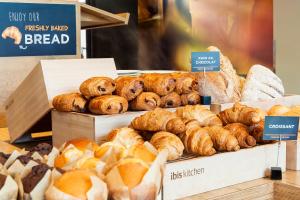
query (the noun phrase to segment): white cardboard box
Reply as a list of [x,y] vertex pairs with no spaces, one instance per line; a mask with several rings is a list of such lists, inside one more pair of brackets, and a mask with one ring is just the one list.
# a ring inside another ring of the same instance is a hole
[[287,141],[287,152],[286,156],[287,162],[287,169],[294,170],[300,170],[300,142],[299,140],[297,141]]
[[[277,162],[278,143],[273,144],[263,145],[248,149],[243,149],[236,152],[232,152],[220,153],[210,157],[200,157],[173,162],[166,165],[165,176],[163,182],[163,187],[162,200],[170,200],[177,199],[217,189],[264,177],[265,177],[271,167],[276,166]],[[282,169],[284,173],[286,169],[286,143],[282,142],[280,146],[279,161],[279,165]]]

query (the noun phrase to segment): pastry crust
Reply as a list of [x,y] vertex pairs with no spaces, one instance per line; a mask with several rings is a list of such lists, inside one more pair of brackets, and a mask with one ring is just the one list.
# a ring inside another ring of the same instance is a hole
[[182,105],[193,105],[200,104],[200,99],[201,101],[200,95],[197,91],[193,91],[187,94],[182,94],[181,97],[181,101]]
[[182,156],[184,148],[184,146],[179,137],[171,133],[163,131],[161,131],[154,134],[151,139],[150,142],[158,151],[161,151],[165,149],[168,151],[168,160],[174,160],[179,158]]
[[191,153],[202,156],[210,156],[216,153],[216,151],[213,147],[213,143],[210,136],[209,135],[208,131],[200,126],[199,122],[195,120],[191,120],[186,123],[186,129],[187,129],[185,133],[181,135],[181,138],[185,147],[185,150],[189,153]]
[[174,91],[180,95],[183,94],[187,94],[193,91],[194,88],[196,87],[197,83],[194,76],[189,73],[171,73],[172,77],[176,79],[176,86]]
[[233,123],[225,126],[224,128],[230,131],[230,133],[234,135],[237,139],[240,147],[242,148],[246,148],[253,147],[256,145],[256,141],[254,137],[249,134],[248,127],[243,124],[239,123]]
[[115,91],[116,87],[114,80],[108,77],[92,77],[83,82],[80,86],[80,91],[83,95],[87,97],[87,98],[100,96],[103,95],[109,95],[113,93]]
[[140,136],[138,132],[131,128],[123,127],[124,128],[120,128],[112,130],[107,136],[107,140],[113,142],[118,143],[128,148],[134,145],[141,144],[145,143],[144,142],[143,138]]
[[227,109],[219,113],[219,116],[223,123],[223,125],[226,125],[230,123],[241,123],[247,125],[251,125],[259,122],[264,119],[264,118],[266,114],[265,112],[257,108],[248,107],[248,106],[240,104],[241,103],[235,103],[232,108]]
[[141,111],[145,111],[143,110],[149,111],[154,109],[160,106],[161,102],[161,100],[159,96],[155,93],[151,92],[142,92],[142,93],[135,98],[135,99],[130,102],[130,109],[132,110]]
[[68,93],[70,94],[65,94],[59,95],[53,98],[52,104],[55,109],[62,112],[85,112],[86,110],[87,101],[81,94],[77,93]]
[[140,94],[143,92],[144,87],[144,83],[143,79],[138,77],[122,76],[123,77],[119,77],[115,80],[116,86],[116,94],[123,97],[129,101],[133,100],[135,98]]
[[269,110],[268,113],[269,116],[279,116],[284,114],[285,113],[290,111],[291,109],[289,107],[280,105],[276,105],[272,106]]
[[181,100],[180,95],[179,95],[175,92],[173,92],[169,94],[161,97],[161,107],[164,108],[175,108],[181,106]]
[[213,126],[211,127],[204,127],[207,129],[212,140],[214,145],[214,148],[218,151],[238,151],[240,148],[238,141],[230,132],[222,127],[218,126]]
[[222,126],[222,123],[218,116],[209,110],[205,106],[199,105],[188,105],[183,107],[177,108],[176,112],[177,116],[184,119],[185,120],[193,120],[193,119],[197,120],[200,124],[200,126]]
[[107,115],[114,114],[123,113],[127,111],[128,107],[128,103],[126,99],[122,97],[114,95],[106,95],[98,97],[97,97],[91,100],[89,104],[89,110],[94,114],[109,114]]
[[185,130],[185,126],[183,122],[180,118],[176,116],[176,114],[161,108],[156,108],[155,110],[151,111],[148,112],[140,116],[135,118],[131,123],[132,127],[137,130],[146,131],[151,131],[155,132],[162,131],[167,131],[175,134],[179,134],[184,132]]
[[169,74],[165,74],[151,73],[149,74],[145,74],[141,75],[141,79],[142,77],[144,81],[145,91],[149,92],[153,92],[161,96],[167,95],[168,94],[174,91],[176,84],[176,80]]

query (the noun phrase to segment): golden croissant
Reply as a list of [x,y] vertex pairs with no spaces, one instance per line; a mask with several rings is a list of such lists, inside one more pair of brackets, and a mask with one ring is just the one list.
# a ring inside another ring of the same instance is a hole
[[230,133],[234,135],[237,139],[241,148],[247,148],[252,147],[256,145],[256,141],[254,137],[249,134],[248,127],[243,124],[239,123],[233,123],[225,126],[224,128],[230,131]]
[[141,79],[142,77],[144,81],[145,91],[149,92],[153,92],[161,96],[167,95],[168,94],[174,91],[176,85],[176,81],[171,75],[167,74],[162,74],[153,73],[149,74],[145,74],[141,75]]
[[150,141],[151,144],[159,151],[166,149],[168,153],[168,160],[174,160],[180,158],[183,153],[184,147],[183,143],[182,142],[179,137],[171,133],[163,131],[162,131],[155,133],[152,137]]
[[179,95],[175,92],[173,92],[169,94],[161,97],[161,107],[164,108],[173,108],[181,106],[181,100],[180,95]]
[[116,86],[116,94],[123,97],[129,101],[133,100],[135,98],[140,94],[143,92],[144,87],[144,83],[143,79],[138,77],[122,76],[123,77],[119,77],[115,80]]
[[186,120],[191,120],[195,119],[195,120],[199,121],[201,126],[214,126],[214,125],[218,126],[222,126],[222,123],[218,116],[209,110],[205,106],[199,105],[186,105],[186,106],[178,108],[177,108],[176,112],[177,116]]
[[52,104],[55,109],[62,112],[85,112],[86,110],[87,101],[81,94],[77,93],[67,93],[69,94],[65,94],[59,95],[53,98]]
[[265,118],[266,113],[260,109],[256,108],[249,107],[245,105],[243,105],[239,103],[235,103],[232,108],[227,109],[219,113],[219,116],[223,123],[223,125],[226,125],[230,123],[241,123],[247,125],[251,125],[259,122]]
[[213,142],[214,146],[214,148],[218,151],[238,151],[240,148],[238,141],[230,132],[222,127],[218,126],[213,126],[209,127],[204,127],[207,129],[210,136]]
[[85,96],[89,98],[90,97],[95,97],[103,95],[110,95],[115,91],[116,85],[113,79],[112,79],[108,77],[93,77],[84,81],[80,86],[80,92]]
[[160,106],[161,102],[160,95],[159,97],[156,93],[150,92],[142,92],[142,93],[135,98],[135,99],[130,102],[130,108],[131,110],[142,111],[148,111],[153,110],[158,107]]
[[258,123],[251,125],[249,129],[250,135],[252,135],[255,139],[257,143],[266,144],[274,142],[270,140],[263,140],[264,125],[264,121],[263,120]]
[[185,130],[185,125],[181,119],[181,118],[177,117],[176,114],[161,108],[156,108],[155,110],[151,111],[148,112],[140,116],[135,118],[131,123],[131,125],[134,129],[144,131],[154,131],[152,132],[165,131],[170,132],[175,134],[179,134],[184,132]]
[[123,113],[127,111],[128,109],[128,103],[126,99],[122,97],[114,95],[102,95],[104,96],[97,97],[91,100],[89,104],[89,111],[95,114],[114,114]]
[[7,27],[2,33],[2,37],[3,39],[10,38],[14,40],[14,44],[17,45],[19,45],[21,43],[22,39],[22,34],[17,27],[13,26],[9,26],[11,27]]
[[213,146],[213,143],[210,136],[209,135],[208,131],[204,128],[201,127],[198,121],[194,120],[186,122],[186,130],[184,134],[181,134],[181,138],[187,152],[202,156],[210,156],[216,153],[216,151]]

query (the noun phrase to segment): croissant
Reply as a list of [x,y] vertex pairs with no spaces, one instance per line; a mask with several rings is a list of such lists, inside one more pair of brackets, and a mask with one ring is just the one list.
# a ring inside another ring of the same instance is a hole
[[167,74],[160,74],[153,73],[149,74],[145,74],[141,75],[141,78],[145,79],[144,80],[145,91],[149,92],[153,92],[161,96],[167,95],[173,91],[174,91],[176,85],[176,81],[171,75]]
[[180,95],[179,95],[175,92],[173,92],[169,94],[162,97],[161,98],[161,104],[160,106],[164,108],[173,108],[181,106],[181,100]]
[[264,121],[263,120],[259,122],[259,123],[251,125],[249,128],[250,132],[250,136],[251,134],[255,139],[257,143],[265,144],[272,143],[272,141],[268,140],[263,140],[264,125]]
[[234,135],[237,139],[240,147],[243,148],[247,148],[252,147],[256,145],[256,141],[254,137],[250,135],[249,134],[248,127],[243,124],[239,123],[233,123],[225,126],[224,128],[230,131],[230,133]]
[[161,150],[167,149],[168,153],[168,160],[173,160],[177,159],[182,156],[184,148],[184,146],[180,138],[169,132],[161,131],[154,134],[151,139],[150,142],[158,151],[163,151]]
[[161,102],[161,101],[160,97],[156,94],[152,92],[142,92],[142,93],[135,98],[135,99],[130,102],[130,109],[133,110],[137,110],[137,111],[141,110],[141,111],[145,110],[147,111],[155,109],[155,108],[160,106]]
[[213,144],[214,148],[218,151],[238,151],[240,148],[238,141],[230,132],[222,127],[218,126],[213,126],[209,127],[204,127],[207,129],[210,136],[213,142]]
[[286,106],[279,105],[275,105],[273,106],[269,109],[268,114],[270,116],[279,116],[284,114],[285,113],[290,111],[292,109]]
[[140,116],[135,118],[131,123],[131,125],[134,129],[144,131],[154,131],[152,132],[165,131],[170,132],[175,134],[179,134],[184,132],[185,130],[185,125],[182,120],[178,117],[177,118],[176,114],[161,108],[157,108],[152,111],[150,111]]
[[193,91],[187,94],[183,94],[181,95],[181,99],[182,105],[195,105],[200,103],[200,95],[197,91]]
[[219,116],[222,121],[224,125],[231,123],[237,123],[235,122],[246,124],[244,125],[249,125],[257,123],[264,119],[265,115],[266,115],[265,112],[257,108],[255,108],[249,107],[245,105],[241,105],[240,103],[235,103],[232,108],[227,109],[219,113]]
[[143,144],[144,142],[143,138],[140,136],[138,132],[131,128],[124,127],[122,128],[115,129],[110,132],[107,137],[107,140],[113,142],[118,143],[126,147],[126,148],[130,148],[131,146],[139,144]]
[[108,77],[92,77],[83,82],[80,86],[80,92],[85,96],[89,98],[90,97],[96,97],[98,96],[111,94],[115,91],[116,87],[114,80]]
[[201,126],[214,126],[214,125],[218,126],[222,126],[222,122],[221,121],[217,116],[217,115],[213,113],[204,106],[200,105],[186,105],[186,106],[178,108],[177,107],[176,113],[178,117],[188,120],[197,119],[195,120],[199,121]]
[[187,152],[202,156],[210,156],[216,153],[216,151],[213,147],[213,143],[210,136],[208,132],[205,128],[201,128],[201,127],[198,121],[194,120],[186,122],[186,132],[180,136]]
[[190,75],[189,73],[171,73],[172,77],[176,79],[176,81],[175,92],[179,94],[187,94],[191,92],[192,92],[195,87],[196,83],[195,77]]
[[126,99],[122,97],[114,95],[102,95],[104,96],[97,97],[91,100],[89,104],[89,111],[95,114],[114,114],[123,113],[127,111],[128,107],[128,103]]
[[143,92],[144,86],[144,82],[142,78],[137,77],[123,76],[124,77],[120,77],[115,80],[116,86],[116,94],[123,97],[129,101],[133,100],[135,98],[141,93]]
[[17,45],[19,45],[21,43],[22,39],[22,34],[17,27],[13,26],[9,26],[11,27],[7,27],[2,33],[2,38],[5,39],[8,37],[14,40],[14,44]]
[[77,93],[67,93],[69,94],[64,94],[56,96],[53,99],[52,104],[55,109],[62,112],[84,112],[86,111],[86,107],[87,101],[81,94]]

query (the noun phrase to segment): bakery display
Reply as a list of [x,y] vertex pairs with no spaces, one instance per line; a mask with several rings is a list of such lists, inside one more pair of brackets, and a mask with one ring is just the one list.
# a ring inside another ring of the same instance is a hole
[[135,99],[130,102],[129,101],[129,106],[131,110],[138,111],[148,111],[153,110],[161,105],[161,100],[160,95],[159,97],[156,93],[150,92],[142,92],[142,93],[135,98]]
[[151,74],[145,74],[141,75],[141,79],[142,77],[144,81],[145,91],[149,92],[153,92],[161,96],[163,96],[173,92],[176,86],[176,79],[174,79],[171,75],[167,74],[149,73]]
[[270,99],[274,98],[283,97],[284,95],[284,87],[282,82],[279,77],[275,74],[269,69],[261,65],[253,65],[247,74],[247,76],[242,92],[242,96],[241,100],[244,101],[256,101],[266,99]]
[[180,96],[182,105],[184,106],[187,105],[195,105],[200,104],[201,97],[200,96],[199,92],[195,91],[192,91],[192,92],[185,94],[183,94]]
[[256,145],[256,141],[254,137],[249,134],[248,128],[246,125],[239,123],[231,123],[233,124],[229,124],[224,127],[225,129],[229,130],[231,134],[235,136],[238,141],[239,146],[242,148],[247,148],[252,147]]
[[54,98],[52,102],[53,107],[59,111],[64,112],[85,112],[86,110],[87,101],[81,94],[77,93],[68,93],[70,94],[65,94],[59,95],[55,97]]
[[83,94],[87,98],[100,96],[103,95],[110,95],[114,92],[116,88],[116,84],[113,79],[112,79],[108,77],[93,77],[86,80],[81,84],[79,89],[82,95]]
[[140,94],[143,92],[144,88],[144,82],[142,78],[136,77],[124,76],[122,76],[115,79],[116,87],[116,92],[115,90],[116,95],[124,97],[126,100],[130,101],[134,99]]
[[176,109],[176,112],[177,116],[185,120],[193,120],[193,119],[197,120],[200,124],[202,126],[222,126],[222,122],[218,117],[217,115],[210,111],[207,107],[200,105],[186,105],[188,106],[181,107]]
[[176,114],[161,108],[156,108],[155,110],[151,111],[148,112],[138,117],[134,118],[132,122],[131,121],[131,125],[134,129],[144,131],[153,131],[151,132],[165,131],[177,134],[183,133],[185,130],[185,126],[181,118],[177,117]]
[[128,103],[126,99],[122,97],[114,95],[102,95],[104,96],[97,97],[91,100],[88,107],[90,112],[94,113],[95,114],[117,114],[126,112],[128,108]]
[[179,137],[171,133],[163,131],[162,131],[155,133],[152,137],[150,141],[150,143],[159,151],[163,150],[167,150],[168,154],[168,160],[174,160],[179,158],[182,156],[184,148],[184,146]]
[[248,107],[250,106],[243,105],[239,103],[235,103],[232,108],[227,109],[219,113],[219,116],[223,123],[223,125],[226,125],[230,123],[242,123],[246,125],[251,125],[259,122],[265,118],[266,113],[260,109],[256,108]]
[[169,94],[161,97],[161,102],[160,106],[163,108],[175,108],[181,106],[181,99],[180,95],[175,92],[172,92]]

